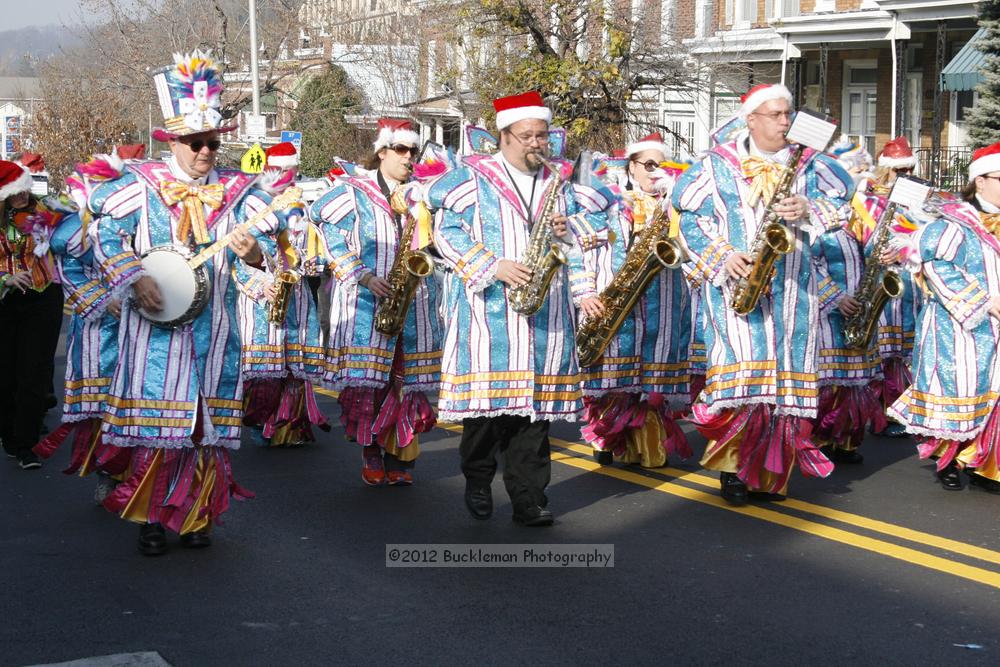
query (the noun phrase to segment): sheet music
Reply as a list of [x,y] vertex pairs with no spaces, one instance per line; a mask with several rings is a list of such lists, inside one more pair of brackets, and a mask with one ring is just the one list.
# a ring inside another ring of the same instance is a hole
[[931,191],[931,184],[927,181],[918,178],[906,176],[901,176],[897,178],[889,196],[889,201],[908,208],[920,207],[927,199]]
[[791,127],[785,136],[789,143],[800,144],[818,151],[824,151],[836,132],[837,122],[828,116],[806,109],[800,109],[797,113]]

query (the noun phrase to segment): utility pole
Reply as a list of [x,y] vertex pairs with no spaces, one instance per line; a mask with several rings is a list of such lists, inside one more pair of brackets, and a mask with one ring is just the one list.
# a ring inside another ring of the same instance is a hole
[[252,94],[252,111],[254,116],[260,116],[260,103],[259,82],[258,59],[257,30],[256,19],[256,0],[249,0],[249,20],[251,76]]

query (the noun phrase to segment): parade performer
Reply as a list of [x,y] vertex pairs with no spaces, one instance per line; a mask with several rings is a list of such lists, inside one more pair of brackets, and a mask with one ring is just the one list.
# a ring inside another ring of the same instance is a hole
[[327,244],[334,281],[331,297],[330,329],[324,385],[337,392],[346,436],[362,445],[362,480],[369,485],[412,485],[412,469],[419,454],[419,435],[435,425],[435,416],[425,393],[437,390],[440,380],[441,350],[441,326],[438,301],[440,289],[432,275],[419,281],[398,335],[387,335],[376,329],[376,308],[399,287],[389,282],[396,255],[411,249],[403,246],[407,217],[393,208],[393,195],[409,181],[419,140],[408,119],[380,119],[378,133],[367,168],[339,176],[336,186],[310,206],[310,217],[320,228]]
[[[531,314],[538,301],[517,300],[525,314],[515,310],[514,295],[523,296],[524,286],[543,275],[540,258],[556,239],[567,238],[567,217],[581,250],[607,232],[605,213],[583,213],[577,199],[600,196],[595,191],[571,190],[539,159],[547,149],[551,114],[538,93],[532,92],[494,100],[501,145],[498,154],[465,156],[463,165],[439,178],[429,187],[428,202],[436,212],[435,244],[449,270],[439,419],[462,422],[461,463],[466,480],[465,504],[475,518],[486,519],[492,515],[493,504],[490,486],[496,471],[498,450],[504,458],[504,482],[512,503],[514,520],[525,525],[549,525],[554,521],[544,492],[550,478],[549,423],[553,420],[576,421],[581,408],[580,378],[576,364],[572,302],[565,272],[557,269],[549,287],[536,283],[535,295],[545,301]],[[584,273],[579,251],[566,256],[576,272]],[[526,266],[522,261],[527,253],[538,265]]]
[[1000,143],[974,151],[969,168],[969,182],[963,193],[965,201],[937,204],[941,217],[917,231],[919,280],[928,295],[917,322],[917,334],[913,352],[913,382],[890,408],[890,415],[906,426],[906,431],[918,437],[920,457],[937,459],[937,475],[944,489],[955,490],[963,488],[958,469],[967,471],[971,483],[993,493],[1000,493],[1000,416],[997,411],[997,401],[1000,396],[1000,356],[997,352],[1000,341],[1000,225]]
[[[584,379],[584,437],[595,449],[595,459],[604,464],[611,463],[613,455],[628,463],[637,463],[647,468],[666,465],[668,453],[675,453],[685,458],[692,454],[685,435],[675,423],[671,410],[689,405],[688,349],[691,335],[688,289],[682,272],[675,267],[659,271],[612,338],[598,363],[581,369]],[[621,272],[627,256],[641,232],[656,223],[664,240],[668,235],[669,220],[666,211],[661,211],[678,172],[669,175],[664,167],[666,148],[659,133],[653,133],[627,146],[626,187],[608,220],[609,242],[583,254],[590,294],[602,294],[615,275]],[[578,304],[584,312],[596,309],[602,313],[606,306],[598,296],[588,296]],[[644,264],[649,259],[632,254],[631,262]]]
[[99,268],[95,265],[93,248],[88,233],[92,228],[92,217],[87,206],[89,194],[98,184],[121,177],[123,164],[117,156],[97,156],[78,166],[66,180],[66,192],[77,210],[62,219],[50,241],[66,303],[73,310],[66,338],[66,361],[62,425],[39,443],[33,450],[42,458],[50,458],[65,441],[71,442],[70,464],[63,472],[83,476],[96,471],[99,477],[94,499],[100,504],[115,486],[115,478],[125,471],[129,461],[129,450],[105,444],[101,438],[101,422],[106,406],[106,396],[118,359],[118,319],[120,315],[120,303],[105,286]]
[[[274,259],[268,257],[269,273],[265,279],[270,285],[265,290],[270,300],[256,300],[256,294],[240,293],[239,310],[243,345],[242,368],[244,383],[244,423],[259,432],[263,444],[274,446],[296,446],[315,441],[312,425],[328,431],[330,427],[317,405],[312,383],[321,381],[325,367],[317,310],[305,276],[317,268],[321,245],[318,232],[305,215],[303,205],[285,212],[286,227],[274,239],[277,249]],[[299,160],[295,146],[287,141],[268,148],[265,155],[265,169],[258,185],[272,196],[278,195],[295,182]]]
[[845,341],[845,321],[860,311],[861,303],[855,298],[864,270],[861,244],[845,227],[820,236],[812,247],[813,259],[817,274],[820,315],[819,322],[819,354],[817,368],[820,392],[817,418],[814,424],[814,441],[821,445],[834,463],[861,464],[864,456],[858,451],[869,423],[879,432],[886,426],[886,420],[880,400],[881,361],[874,349],[856,350],[849,348]]
[[785,86],[761,84],[744,94],[740,111],[748,126],[732,140],[713,147],[702,161],[686,171],[674,189],[673,202],[681,215],[680,227],[697,273],[701,274],[708,370],[705,389],[694,409],[694,423],[710,441],[701,463],[706,468],[720,471],[721,495],[732,504],[745,504],[750,490],[766,500],[783,498],[794,463],[808,476],[828,476],[833,466],[811,441],[811,419],[815,417],[818,401],[817,351],[818,289],[812,263],[811,236],[843,226],[847,217],[847,200],[854,185],[848,174],[830,157],[806,150],[788,196],[771,207],[793,237],[790,252],[776,260],[774,276],[750,313],[741,316],[732,308],[733,280],[750,275],[752,260],[745,251],[756,237],[791,151],[785,139],[792,113],[791,94]]
[[[880,319],[877,337],[879,353],[882,359],[881,401],[885,410],[892,405],[912,381],[911,361],[917,318],[923,304],[921,292],[915,285],[910,270],[897,270],[904,289],[899,298],[889,300]],[[869,181],[861,181],[852,203],[852,220],[849,227],[852,233],[864,243],[866,256],[870,254],[872,245],[872,233],[876,221],[888,203],[888,194],[899,175],[912,174],[916,167],[916,158],[905,137],[900,136],[886,144],[878,155],[875,176]],[[890,422],[879,434],[895,437],[903,435],[905,431],[901,424]],[[889,264],[898,264],[898,257],[892,257]]]
[[63,298],[49,246],[51,236],[64,214],[31,195],[32,178],[27,169],[13,162],[0,161],[0,340],[4,340],[4,352],[0,357],[0,438],[7,456],[17,459],[21,469],[38,469],[41,465],[32,449],[38,440],[53,379],[44,372],[52,366],[61,326]]
[[[174,55],[175,64],[154,73],[154,82],[166,127],[155,131],[153,137],[168,144],[172,155],[166,160],[129,163],[121,177],[96,187],[88,204],[96,216],[94,253],[112,295],[124,297],[120,325],[120,358],[108,394],[102,437],[110,444],[132,449],[127,477],[103,503],[126,519],[140,524],[139,549],[148,556],[163,553],[167,547],[165,528],[181,534],[181,546],[202,547],[211,544],[210,531],[228,507],[231,495],[241,498],[251,495],[234,482],[229,452],[241,444],[242,390],[239,366],[240,344],[234,276],[246,263],[259,266],[263,260],[255,236],[274,233],[283,224],[279,216],[268,211],[270,196],[254,187],[255,177],[240,172],[214,169],[222,132],[230,131],[221,118],[222,74],[208,54]],[[139,257],[163,245],[184,256],[204,250],[219,250],[204,265],[208,286],[202,310],[192,310],[171,328],[150,321],[170,303],[167,279],[153,279]],[[252,220],[258,224],[248,230],[236,226]],[[226,240],[229,245],[218,248],[213,242]]]

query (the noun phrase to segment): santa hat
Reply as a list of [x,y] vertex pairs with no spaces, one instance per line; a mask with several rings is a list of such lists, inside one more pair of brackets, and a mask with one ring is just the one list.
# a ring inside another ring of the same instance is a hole
[[969,166],[969,180],[971,181],[977,177],[996,171],[1000,171],[1000,142],[981,148],[973,152],[972,156],[972,160]]
[[655,150],[660,151],[665,158],[667,154],[667,150],[663,140],[662,135],[658,132],[654,132],[628,145],[625,152],[629,158],[641,152],[648,150]]
[[886,143],[878,157],[877,164],[880,167],[895,168],[914,168],[916,165],[916,158],[907,140],[904,136],[900,136]]
[[415,147],[419,144],[419,135],[415,132],[411,121],[407,119],[393,118],[383,118],[378,121],[378,134],[374,144],[374,149],[376,153],[382,149],[398,144],[402,144]]
[[752,113],[763,104],[772,100],[784,99],[791,105],[793,100],[790,90],[785,86],[781,84],[759,84],[749,89],[740,99],[742,104],[739,113],[740,117],[745,118]]
[[146,147],[145,144],[125,144],[117,147],[116,152],[118,156],[124,160],[129,159],[139,160],[144,159]]
[[500,98],[493,101],[493,105],[496,112],[496,125],[498,130],[502,130],[519,121],[527,119],[538,119],[550,124],[552,117],[552,113],[544,104],[540,94],[534,90],[516,95]]
[[282,142],[269,147],[266,151],[266,166],[270,168],[283,169],[290,169],[298,166],[299,162],[299,157],[295,146],[290,142]]
[[25,151],[21,155],[17,162],[26,168],[31,173],[39,173],[45,170],[45,163],[44,158],[40,155]]
[[0,160],[0,202],[14,195],[25,192],[30,192],[32,186],[33,180],[28,170],[20,164],[13,162]]

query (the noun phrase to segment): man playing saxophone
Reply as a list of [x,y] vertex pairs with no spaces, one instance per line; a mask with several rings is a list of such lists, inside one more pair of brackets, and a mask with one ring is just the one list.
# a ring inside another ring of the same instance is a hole
[[[690,404],[688,354],[691,335],[690,292],[680,268],[681,250],[669,238],[669,194],[679,170],[664,167],[667,149],[660,134],[655,132],[627,146],[624,189],[609,217],[609,242],[584,254],[589,289],[583,291],[574,283],[574,296],[582,309],[596,303],[606,312],[598,318],[583,317],[577,333],[584,387],[585,425],[581,432],[594,448],[597,461],[609,465],[615,456],[628,463],[637,463],[645,467],[665,466],[669,452],[687,458],[691,453],[686,436],[675,422],[671,411]],[[606,346],[595,362],[590,360],[602,346]],[[620,323],[616,331],[609,332],[612,323]]]
[[[686,171],[674,189],[673,202],[681,216],[680,229],[701,282],[705,343],[708,354],[706,386],[694,408],[695,425],[710,441],[702,461],[704,468],[721,471],[721,496],[734,505],[746,503],[751,492],[763,499],[782,499],[795,461],[808,476],[827,476],[833,465],[812,443],[810,418],[815,418],[818,400],[817,359],[819,304],[811,251],[811,237],[845,224],[853,180],[832,158],[809,151],[803,153],[788,193],[775,194],[793,150],[786,140],[793,114],[791,93],[784,86],[761,84],[744,94],[740,111],[748,126],[735,139],[715,146],[702,161]],[[753,246],[763,223],[774,214],[786,243],[756,301],[745,315],[733,309],[734,284],[750,275],[754,265],[747,250]]]
[[[524,525],[543,526],[554,522],[544,492],[550,478],[549,421],[558,419],[575,422],[581,408],[581,393],[575,353],[572,305],[565,267],[557,269],[533,315],[514,296],[544,273],[550,252],[564,255],[573,273],[582,270],[579,251],[570,245],[588,246],[607,230],[599,192],[586,188],[573,189],[552,171],[562,166],[545,161],[551,113],[536,91],[495,100],[496,122],[501,135],[498,154],[467,156],[460,167],[442,176],[429,187],[427,200],[436,213],[435,244],[449,270],[439,413],[441,421],[462,421],[461,462],[466,481],[465,504],[475,519],[488,519],[492,514],[491,483],[496,472],[498,451],[504,459],[504,483],[512,502],[514,520]],[[527,256],[543,261],[531,267],[522,261]],[[591,200],[581,208],[584,196]]]
[[409,250],[400,246],[405,230],[405,218],[392,207],[393,193],[410,179],[419,139],[408,119],[382,119],[367,168],[339,177],[335,186],[312,205],[309,216],[320,226],[329,249],[334,280],[331,302],[330,327],[324,385],[338,393],[346,436],[362,445],[362,481],[369,485],[409,485],[413,483],[412,468],[419,452],[418,435],[434,427],[434,415],[425,393],[438,388],[441,360],[441,325],[438,306],[439,288],[432,275],[418,282],[399,335],[385,335],[375,323],[379,301],[393,295],[393,286],[388,279],[397,254]]

